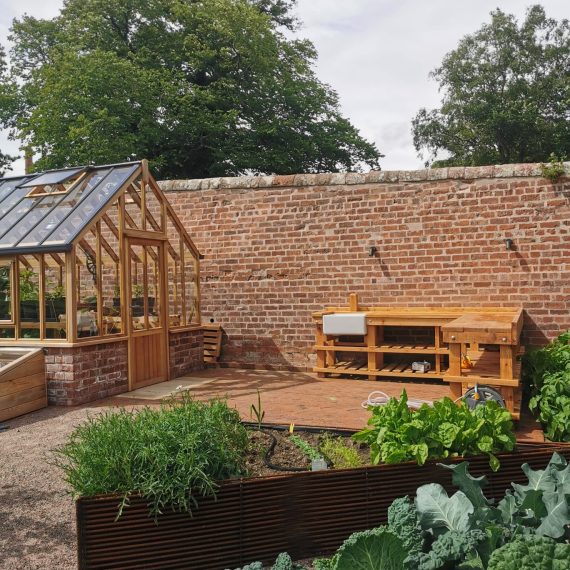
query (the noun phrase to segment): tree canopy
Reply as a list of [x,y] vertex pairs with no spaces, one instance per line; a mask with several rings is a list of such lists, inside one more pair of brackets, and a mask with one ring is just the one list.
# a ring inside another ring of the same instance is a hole
[[447,153],[448,158],[434,162],[434,166],[451,165],[479,165],[503,163],[545,161],[552,154],[562,157],[570,155],[570,28],[568,20],[557,21],[547,17],[542,6],[535,5],[529,8],[523,22],[519,25],[514,17],[499,10],[491,12],[491,22],[482,26],[475,34],[464,36],[456,49],[446,55],[441,65],[431,74],[439,83],[443,95],[441,108],[432,110],[421,109],[413,120],[414,145],[420,154],[427,152],[430,160]]
[[66,0],[60,14],[52,20],[39,20],[27,15],[12,23],[11,86],[17,90],[17,103],[0,121],[39,156],[36,169],[55,168],[74,164],[116,162],[145,156],[161,177],[206,177],[256,172],[277,174],[358,169],[363,165],[377,169],[380,154],[375,145],[363,139],[355,127],[341,115],[337,94],[317,78],[312,67],[317,56],[313,45],[288,33],[298,25],[292,11],[297,0]]
[[[14,83],[9,78],[4,49],[0,45],[0,124],[5,121],[9,120],[16,112],[16,91]],[[0,148],[0,176],[4,174],[6,168],[15,158],[3,153]]]

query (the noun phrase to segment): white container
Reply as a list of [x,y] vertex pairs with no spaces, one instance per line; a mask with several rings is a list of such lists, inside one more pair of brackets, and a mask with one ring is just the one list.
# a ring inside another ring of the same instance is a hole
[[362,335],[366,334],[366,315],[362,312],[356,313],[341,313],[326,315],[323,316],[323,334],[334,336],[347,335]]
[[316,471],[327,470],[328,466],[325,460],[321,458],[316,460],[312,460],[311,465],[311,469],[312,471]]
[[412,371],[417,372],[424,373],[428,372],[431,368],[431,364],[429,362],[425,361],[417,361],[412,363]]

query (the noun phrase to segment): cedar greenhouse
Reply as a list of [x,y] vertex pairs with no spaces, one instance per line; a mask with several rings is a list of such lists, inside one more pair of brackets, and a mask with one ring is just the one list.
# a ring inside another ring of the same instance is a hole
[[[147,161],[111,165],[70,168],[0,180],[0,366],[0,420],[46,405],[46,379],[50,389],[50,402],[61,404],[78,404],[166,380],[187,371],[202,361],[201,346],[197,347],[200,327],[199,252],[149,172]],[[21,366],[28,383],[2,397],[2,375],[17,376],[16,366]],[[31,365],[25,359],[37,354],[40,346],[44,353],[45,374],[39,368],[30,377]],[[177,355],[184,352],[184,363]]]

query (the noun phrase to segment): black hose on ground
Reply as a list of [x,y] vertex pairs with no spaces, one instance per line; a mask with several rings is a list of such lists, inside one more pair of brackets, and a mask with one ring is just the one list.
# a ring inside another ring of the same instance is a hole
[[270,459],[274,452],[275,447],[277,443],[277,440],[274,435],[267,431],[261,428],[256,424],[252,425],[246,425],[246,427],[267,435],[271,438],[271,443],[269,447],[264,455],[263,460],[265,465],[269,468],[276,471],[285,472],[305,472],[309,470],[307,468],[303,468],[292,466],[285,466],[273,464]]

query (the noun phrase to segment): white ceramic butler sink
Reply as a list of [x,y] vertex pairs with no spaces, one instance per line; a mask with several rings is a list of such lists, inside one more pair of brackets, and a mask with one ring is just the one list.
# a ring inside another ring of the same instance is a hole
[[339,313],[323,315],[323,333],[327,335],[362,335],[366,334],[366,315],[362,312],[355,312],[353,313]]

